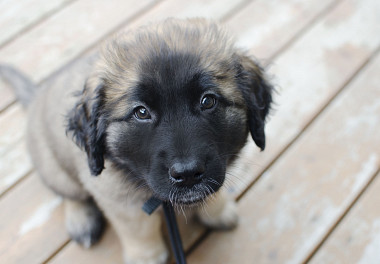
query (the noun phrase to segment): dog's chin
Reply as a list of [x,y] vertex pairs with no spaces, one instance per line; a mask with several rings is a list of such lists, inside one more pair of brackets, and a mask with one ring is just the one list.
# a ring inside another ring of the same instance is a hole
[[168,194],[164,195],[161,195],[161,199],[170,202],[174,205],[189,206],[196,206],[204,202],[218,190],[221,186],[211,186],[202,184],[198,184],[191,187],[181,187],[183,188],[174,187],[170,190]]
[[175,197],[174,198],[172,202],[173,204],[191,206],[195,206],[203,202],[212,194],[207,194],[194,192],[190,192],[185,194],[184,195],[180,194]]

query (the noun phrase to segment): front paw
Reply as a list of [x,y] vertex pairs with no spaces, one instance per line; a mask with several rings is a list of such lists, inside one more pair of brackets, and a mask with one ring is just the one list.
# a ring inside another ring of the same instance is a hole
[[234,229],[238,225],[239,219],[237,211],[237,206],[235,200],[227,200],[221,207],[213,209],[211,203],[211,208],[202,210],[199,211],[198,216],[201,222],[208,227],[214,229],[227,230]]
[[141,245],[141,248],[132,253],[130,249],[129,252],[124,252],[124,263],[127,264],[164,264],[168,263],[169,254],[166,248],[157,248],[153,249],[145,248],[143,247],[147,245]]
[[88,248],[100,240],[105,228],[106,222],[101,211],[97,207],[93,201],[76,201],[65,199],[65,217],[66,227],[68,232],[70,236],[73,240],[87,248]]

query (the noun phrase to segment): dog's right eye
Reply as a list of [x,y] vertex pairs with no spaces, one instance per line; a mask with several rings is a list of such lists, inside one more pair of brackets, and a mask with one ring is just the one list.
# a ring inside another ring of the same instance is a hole
[[137,119],[142,120],[146,120],[151,119],[151,116],[148,110],[144,107],[141,106],[136,108],[134,114]]

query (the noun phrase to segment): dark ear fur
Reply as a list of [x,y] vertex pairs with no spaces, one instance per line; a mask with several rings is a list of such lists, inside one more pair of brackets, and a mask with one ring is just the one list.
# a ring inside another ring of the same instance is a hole
[[91,174],[95,176],[99,175],[104,168],[105,140],[106,123],[102,117],[102,99],[103,85],[101,84],[92,89],[87,81],[81,94],[78,94],[79,100],[75,106],[70,112],[68,116],[67,133],[72,132],[73,138],[77,145],[86,151],[88,158],[88,162]]
[[264,70],[258,64],[248,57],[243,55],[238,55],[238,70],[237,79],[239,88],[242,93],[248,109],[248,119],[250,132],[253,139],[256,144],[261,150],[265,150],[265,133],[264,129],[265,125],[265,120],[268,114],[272,100],[272,93],[273,87],[266,79],[264,75]]

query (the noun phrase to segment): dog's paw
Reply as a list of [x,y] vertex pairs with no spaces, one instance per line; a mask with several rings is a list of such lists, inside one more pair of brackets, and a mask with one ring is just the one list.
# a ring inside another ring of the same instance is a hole
[[101,212],[93,202],[83,202],[79,201],[65,200],[65,213],[66,227],[71,239],[82,245],[87,248],[98,242],[102,235],[104,231],[105,227],[105,220]]
[[214,229],[225,230],[229,230],[233,229],[238,225],[239,219],[237,211],[237,207],[234,200],[227,200],[223,207],[219,208],[213,209],[211,203],[211,207],[209,210],[205,209],[198,212],[198,216],[201,222],[208,227]]
[[146,249],[145,250],[143,244],[141,250],[141,251],[137,253],[138,252],[134,252],[133,257],[130,253],[132,252],[125,252],[124,257],[124,263],[127,264],[164,264],[168,263],[169,255],[168,251],[164,248],[156,250]]

